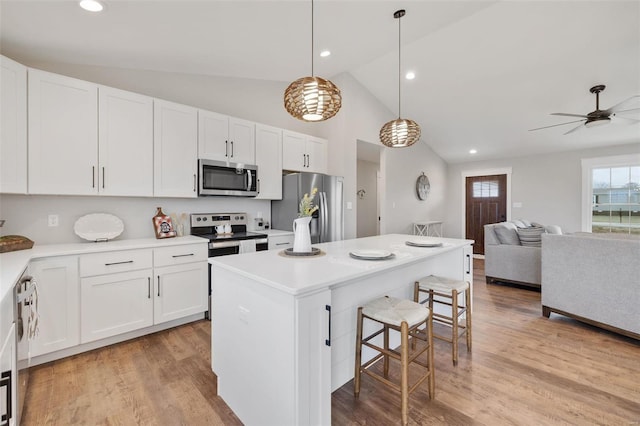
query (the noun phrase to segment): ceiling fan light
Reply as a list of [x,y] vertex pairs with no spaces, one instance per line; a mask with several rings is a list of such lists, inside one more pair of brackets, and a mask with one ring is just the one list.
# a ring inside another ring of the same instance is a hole
[[318,77],[302,77],[289,85],[285,91],[284,98],[284,105],[286,110],[295,118],[305,121],[323,121],[332,117],[338,112],[341,107],[341,92],[331,81]]
[[603,117],[599,118],[590,120],[587,120],[584,125],[588,128],[600,126],[605,125],[610,123],[610,118],[608,117]]
[[388,122],[380,129],[380,139],[384,146],[395,148],[407,147],[413,145],[420,139],[421,133],[420,126],[415,121],[408,119],[403,119],[399,118]]

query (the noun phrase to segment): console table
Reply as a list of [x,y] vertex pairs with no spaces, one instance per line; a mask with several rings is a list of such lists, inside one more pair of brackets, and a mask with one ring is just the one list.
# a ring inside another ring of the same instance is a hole
[[424,221],[422,222],[414,222],[413,227],[414,235],[425,236],[433,236],[442,237],[442,231],[443,221]]

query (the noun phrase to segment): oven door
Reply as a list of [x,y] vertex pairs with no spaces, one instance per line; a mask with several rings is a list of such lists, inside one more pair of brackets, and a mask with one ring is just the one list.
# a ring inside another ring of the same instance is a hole
[[257,166],[242,164],[226,163],[221,161],[205,160],[199,160],[199,195],[218,195],[241,196],[254,196],[258,195],[258,183]]

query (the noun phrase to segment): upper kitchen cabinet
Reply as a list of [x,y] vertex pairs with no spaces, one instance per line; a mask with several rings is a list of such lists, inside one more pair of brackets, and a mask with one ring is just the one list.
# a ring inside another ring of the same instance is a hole
[[154,100],[154,195],[169,197],[197,197],[197,164],[198,142],[198,110],[192,107],[161,100]]
[[27,68],[21,64],[0,55],[0,179],[0,193],[27,193]]
[[248,121],[204,110],[199,110],[198,129],[198,157],[202,159],[216,160],[231,163],[255,164],[255,123]]
[[29,137],[28,152],[28,166],[29,194],[54,194],[89,195],[98,193],[98,86],[92,83],[33,69],[28,69],[28,132]]
[[259,193],[256,199],[282,199],[282,129],[277,128],[256,123],[256,164],[258,168]]
[[308,172],[326,173],[327,169],[327,154],[328,140],[285,130],[283,133],[283,169]]
[[108,87],[99,86],[99,193],[106,195],[131,196],[153,196],[153,98]]

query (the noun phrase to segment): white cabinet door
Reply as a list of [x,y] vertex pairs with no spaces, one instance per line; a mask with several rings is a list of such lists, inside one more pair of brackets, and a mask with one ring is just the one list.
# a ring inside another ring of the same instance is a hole
[[99,193],[106,195],[133,196],[153,196],[153,98],[103,86],[99,86]]
[[4,56],[0,56],[0,178],[0,193],[27,193],[27,68],[20,64]]
[[305,135],[285,130],[283,132],[283,159],[282,163],[283,169],[289,170],[306,171],[306,166],[307,162],[306,157]]
[[198,117],[196,108],[160,100],[154,100],[154,195],[170,197],[197,197],[197,183],[196,179],[197,167]]
[[38,290],[39,334],[31,343],[31,355],[36,356],[71,347],[79,344],[79,297],[78,256],[64,256],[35,260],[30,263],[29,270],[36,281]]
[[0,370],[2,377],[2,384],[0,387],[0,414],[2,417],[3,425],[13,426],[17,424],[17,403],[17,383],[18,379],[17,374],[16,344],[15,325],[11,324],[7,335],[4,341],[0,340]]
[[154,300],[154,324],[157,324],[191,315],[205,312],[208,308],[208,264],[204,262],[199,262],[179,265],[154,268],[155,277]]
[[306,139],[306,149],[308,157],[307,160],[307,170],[311,172],[322,173],[327,173],[327,154],[328,140],[310,136]]
[[229,129],[230,151],[229,162],[255,165],[255,123],[245,120],[229,117]]
[[153,308],[152,269],[119,273],[83,278],[81,280],[81,343],[85,343],[124,333],[153,325]]
[[221,161],[227,162],[230,152],[230,148],[228,122],[228,116],[208,111],[200,110],[198,112],[198,158]]
[[258,168],[259,193],[256,199],[282,199],[282,130],[278,128],[257,124],[256,129],[255,152],[256,164]]
[[83,195],[98,194],[98,138],[97,85],[88,82],[33,69],[28,69],[28,130],[29,134],[28,153],[28,164],[29,194],[56,194]]

